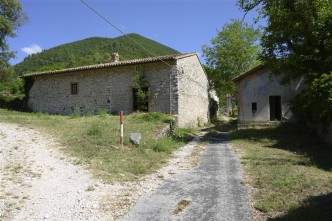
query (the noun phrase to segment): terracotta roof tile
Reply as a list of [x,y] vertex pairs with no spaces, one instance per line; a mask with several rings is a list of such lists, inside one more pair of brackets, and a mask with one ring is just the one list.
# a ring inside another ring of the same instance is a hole
[[49,71],[45,72],[40,72],[27,74],[22,76],[22,78],[25,78],[35,76],[45,75],[58,74],[63,73],[80,71],[87,70],[99,69],[112,67],[127,66],[137,64],[152,63],[157,62],[170,61],[179,59],[192,56],[194,55],[198,56],[196,52],[191,52],[193,53],[178,54],[174,54],[170,55],[153,57],[138,59],[121,61],[110,63],[99,64],[84,66],[65,69]]
[[233,82],[236,83],[240,81],[244,78],[251,75],[252,74],[261,69],[267,68],[269,66],[266,64],[261,64],[257,66],[243,74],[238,76],[233,79]]

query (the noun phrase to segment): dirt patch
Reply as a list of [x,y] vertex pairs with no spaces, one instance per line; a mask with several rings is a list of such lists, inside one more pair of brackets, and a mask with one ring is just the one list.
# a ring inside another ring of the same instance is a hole
[[190,200],[181,200],[177,205],[176,209],[173,211],[173,214],[176,215],[182,212],[191,202]]
[[153,174],[144,177],[134,182],[107,184],[93,178],[83,166],[75,164],[76,160],[63,155],[60,150],[62,147],[50,136],[35,130],[11,124],[0,123],[0,165],[1,169],[0,178],[0,220],[106,220],[116,220],[127,214],[141,196],[154,190],[166,179],[182,171],[193,167],[192,161],[199,156],[193,153],[193,149],[197,145],[198,139],[175,152],[167,165]]

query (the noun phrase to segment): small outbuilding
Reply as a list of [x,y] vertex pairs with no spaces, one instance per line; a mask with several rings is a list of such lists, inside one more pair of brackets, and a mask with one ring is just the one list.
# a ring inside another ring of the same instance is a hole
[[[123,111],[128,114],[136,111],[138,102],[138,87],[147,94],[145,101],[146,111],[153,112],[159,112],[177,115],[178,124],[180,127],[191,126],[195,126],[199,124],[208,122],[209,118],[209,83],[203,67],[196,53],[189,53],[130,60],[120,61],[118,55],[114,54],[112,62],[53,71],[29,74],[22,76],[31,87],[29,91],[28,105],[33,111],[67,115],[74,113],[82,114],[91,113],[97,113],[102,110],[111,113],[117,113]],[[137,78],[141,78],[139,86],[137,83]]]
[[232,80],[237,86],[238,91],[237,93],[238,115],[238,127],[241,128],[253,125],[259,125],[261,126],[268,125],[279,122],[293,121],[295,120],[290,108],[290,100],[303,89],[303,80],[293,81],[285,85],[280,84],[281,76],[272,75],[268,65],[262,64],[243,74]]

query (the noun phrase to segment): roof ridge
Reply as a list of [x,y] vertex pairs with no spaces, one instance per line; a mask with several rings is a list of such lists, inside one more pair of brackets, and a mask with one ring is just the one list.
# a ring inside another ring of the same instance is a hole
[[176,54],[164,55],[160,56],[143,58],[127,60],[115,62],[110,62],[106,63],[89,65],[70,68],[66,68],[57,70],[48,71],[31,73],[20,76],[23,78],[35,76],[53,74],[64,73],[72,71],[78,71],[96,69],[111,67],[130,65],[143,63],[158,62],[164,61],[167,60],[174,60],[194,55],[198,55],[197,54],[196,52],[191,52],[189,53],[180,53]]

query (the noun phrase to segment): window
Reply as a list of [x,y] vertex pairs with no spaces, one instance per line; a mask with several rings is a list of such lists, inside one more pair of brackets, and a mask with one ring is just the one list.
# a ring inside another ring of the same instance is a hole
[[257,112],[257,104],[258,103],[254,102],[252,104],[252,113],[254,117]]
[[78,94],[78,83],[71,83],[71,94]]

